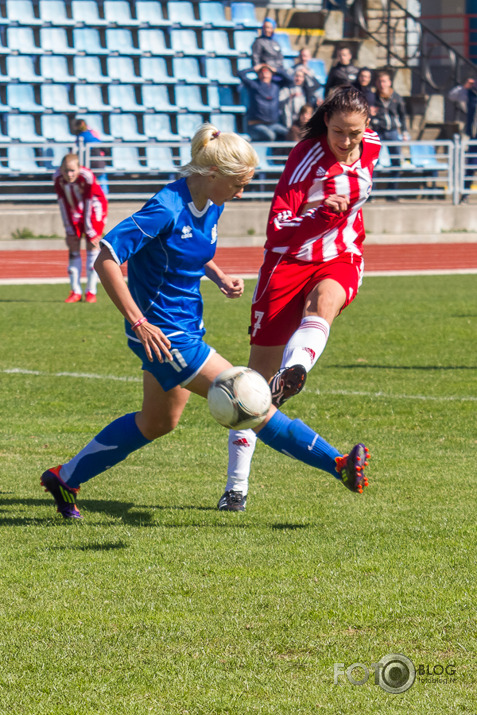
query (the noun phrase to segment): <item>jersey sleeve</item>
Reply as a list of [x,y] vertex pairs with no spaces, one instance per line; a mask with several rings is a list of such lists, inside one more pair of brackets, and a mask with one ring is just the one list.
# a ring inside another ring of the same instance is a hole
[[141,210],[121,222],[103,237],[100,244],[107,247],[115,261],[119,264],[124,263],[132,255],[138,252],[147,244],[161,236],[171,232],[175,222],[173,208],[167,206],[154,196],[144,206]]

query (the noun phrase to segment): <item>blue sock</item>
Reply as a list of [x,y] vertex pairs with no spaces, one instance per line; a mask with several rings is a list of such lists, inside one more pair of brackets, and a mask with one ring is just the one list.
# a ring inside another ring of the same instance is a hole
[[132,452],[144,446],[150,442],[141,433],[135,422],[135,413],[130,413],[119,418],[106,427],[87,445],[74,457],[68,462],[62,465],[60,475],[62,480],[70,486],[76,488],[93,477],[110,468],[123,460]]
[[335,457],[341,456],[339,452],[299,419],[292,420],[281,412],[277,411],[270,420],[257,434],[258,438],[266,444],[276,450],[301,461],[311,466],[328,472],[338,479],[340,478],[336,470]]

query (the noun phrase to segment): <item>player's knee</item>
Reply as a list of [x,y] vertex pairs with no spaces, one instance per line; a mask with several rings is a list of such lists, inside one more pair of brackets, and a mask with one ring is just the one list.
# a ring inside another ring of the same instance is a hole
[[175,418],[173,415],[162,415],[159,419],[149,418],[149,419],[142,415],[138,420],[138,425],[140,430],[145,437],[150,440],[155,440],[173,431],[179,422],[179,418]]

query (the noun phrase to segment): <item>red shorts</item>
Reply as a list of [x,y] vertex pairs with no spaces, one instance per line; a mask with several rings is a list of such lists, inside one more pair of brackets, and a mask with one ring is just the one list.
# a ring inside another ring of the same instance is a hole
[[259,275],[252,302],[251,317],[251,344],[266,346],[285,345],[302,320],[306,299],[312,289],[324,279],[334,279],[344,288],[347,297],[343,308],[350,304],[355,297],[361,284],[364,265],[363,257],[345,252],[335,259],[318,264],[300,261],[294,257],[265,251],[265,256]]

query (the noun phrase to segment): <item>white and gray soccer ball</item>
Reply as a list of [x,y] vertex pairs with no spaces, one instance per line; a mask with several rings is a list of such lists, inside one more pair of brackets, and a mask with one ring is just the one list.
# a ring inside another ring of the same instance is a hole
[[238,429],[252,428],[260,424],[267,414],[271,404],[271,394],[269,386],[265,379],[257,372],[247,367],[238,366],[229,368],[219,374],[211,385],[208,392],[208,403],[211,414],[223,427]]

